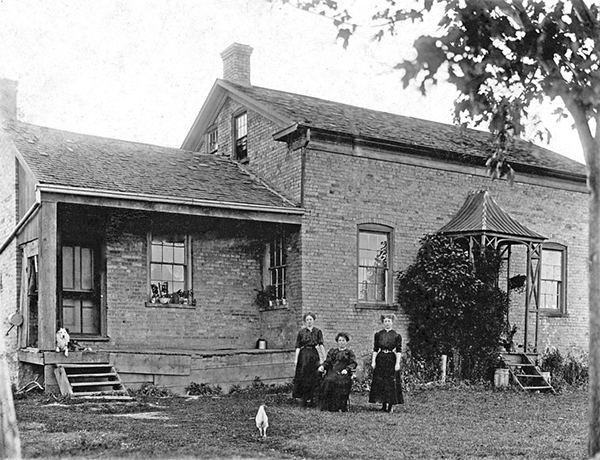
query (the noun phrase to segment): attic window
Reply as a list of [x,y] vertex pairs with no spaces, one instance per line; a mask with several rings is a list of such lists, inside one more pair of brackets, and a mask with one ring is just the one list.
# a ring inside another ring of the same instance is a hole
[[245,112],[234,118],[234,129],[235,153],[235,159],[239,161],[246,160],[248,156],[247,147],[247,113]]
[[218,129],[214,129],[207,134],[208,153],[213,154],[217,154],[218,152]]

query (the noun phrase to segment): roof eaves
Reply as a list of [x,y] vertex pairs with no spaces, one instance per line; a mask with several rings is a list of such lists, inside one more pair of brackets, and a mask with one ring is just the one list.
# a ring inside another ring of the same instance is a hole
[[210,122],[221,105],[221,102],[224,98],[226,94],[224,88],[219,84],[219,80],[216,80],[211,89],[182,144],[181,149],[193,151],[198,149],[203,139],[203,134],[209,126]]
[[36,185],[36,189],[41,193],[51,193],[80,196],[86,196],[109,199],[124,199],[136,201],[195,206],[252,211],[260,211],[276,213],[296,214],[300,215],[304,214],[304,209],[296,206],[292,203],[288,206],[277,206],[223,201],[202,199],[184,198],[179,198],[171,196],[163,196],[159,195],[116,191],[49,184],[44,183]]
[[[360,143],[366,146],[370,145],[375,147],[393,150],[401,149],[405,153],[422,156],[436,160],[444,159],[451,162],[476,166],[484,166],[484,157],[467,153],[444,149],[433,148],[415,144],[396,141],[387,139],[358,135],[342,131],[336,131],[315,126],[297,124],[297,128],[304,127],[310,128],[312,132],[317,133],[319,132],[330,135],[347,137],[357,144]],[[587,176],[583,174],[579,174],[560,170],[547,167],[523,163],[513,160],[508,160],[516,172],[520,172],[578,182],[587,182]],[[282,136],[278,137],[281,141]]]
[[237,100],[249,108],[259,113],[283,128],[294,123],[295,120],[292,120],[278,113],[270,105],[258,101],[250,95],[230,84],[225,80],[218,79],[217,82],[220,86],[228,91],[239,99]]

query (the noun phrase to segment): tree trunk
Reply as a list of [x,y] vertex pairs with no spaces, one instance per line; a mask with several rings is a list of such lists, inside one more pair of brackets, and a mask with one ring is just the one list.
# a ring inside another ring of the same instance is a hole
[[6,360],[4,338],[0,336],[0,418],[2,426],[0,444],[0,458],[5,459],[21,459],[21,447],[11,387],[8,366]]
[[590,318],[589,327],[589,429],[588,437],[589,457],[594,458],[600,451],[600,149],[594,144],[595,151],[586,156],[588,167],[588,183],[590,191],[589,216],[589,314]]

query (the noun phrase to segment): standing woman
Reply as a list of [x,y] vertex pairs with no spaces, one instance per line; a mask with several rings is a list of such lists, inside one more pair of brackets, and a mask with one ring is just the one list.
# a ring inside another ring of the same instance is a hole
[[308,311],[303,317],[305,327],[300,330],[297,336],[295,347],[295,367],[296,365],[292,397],[302,399],[302,406],[314,405],[315,394],[321,382],[321,375],[318,369],[325,356],[322,331],[313,326],[317,315]]
[[400,375],[400,367],[402,343],[402,336],[391,328],[396,318],[395,314],[384,314],[381,318],[384,328],[376,333],[374,337],[374,344],[372,360],[373,375],[369,399],[369,403],[383,403],[382,410],[389,412],[393,412],[393,405],[398,404],[403,404],[403,398]]

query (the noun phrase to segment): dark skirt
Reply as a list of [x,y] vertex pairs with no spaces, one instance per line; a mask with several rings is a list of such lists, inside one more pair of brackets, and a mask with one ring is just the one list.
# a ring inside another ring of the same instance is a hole
[[305,400],[312,400],[316,395],[319,386],[321,382],[321,374],[317,371],[320,364],[320,360],[319,355],[315,347],[303,347],[300,350],[296,367],[292,395],[295,398],[299,398]]
[[346,412],[348,409],[348,401],[351,390],[352,384],[351,374],[342,375],[339,371],[331,370],[326,375],[323,380],[320,391],[320,406],[321,410],[336,411],[341,411]]
[[374,370],[369,397],[369,403],[400,404],[404,404],[402,389],[400,372],[395,371],[396,356],[395,353],[387,353],[379,352],[376,358],[376,366]]

